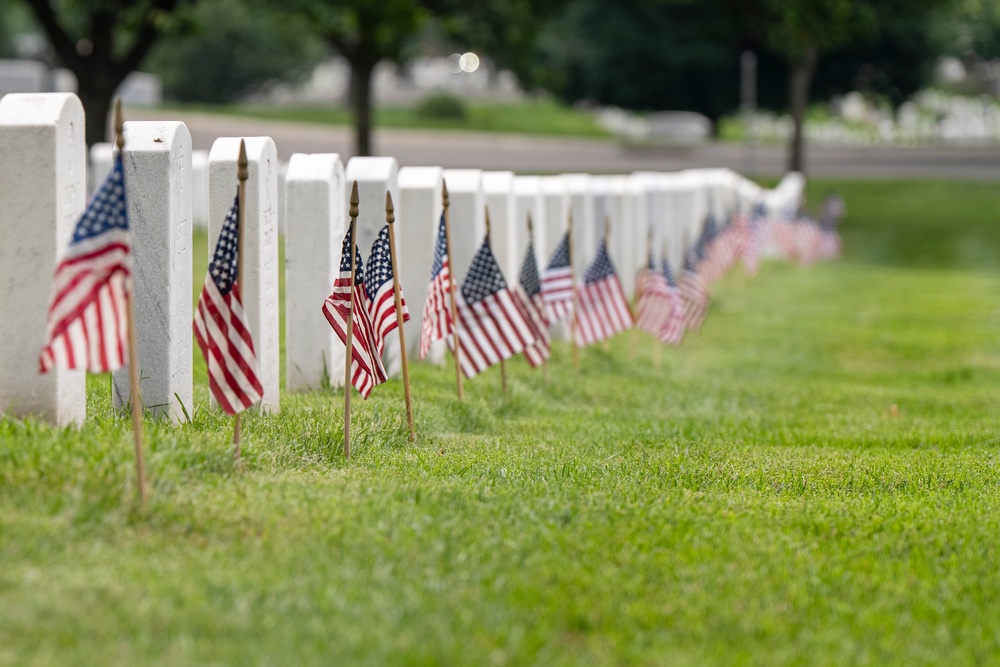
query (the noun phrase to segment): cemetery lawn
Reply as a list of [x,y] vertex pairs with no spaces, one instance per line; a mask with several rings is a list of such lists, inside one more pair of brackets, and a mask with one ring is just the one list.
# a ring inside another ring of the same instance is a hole
[[[654,365],[650,338],[627,335],[583,353],[580,372],[570,369],[568,348],[557,345],[548,385],[520,359],[510,363],[512,394],[503,399],[497,368],[468,383],[466,401],[455,402],[452,369],[413,365],[419,442],[407,444],[400,382],[376,389],[370,402],[354,401],[355,454],[348,464],[341,453],[341,392],[283,396],[281,415],[246,419],[244,469],[234,469],[228,443],[231,422],[207,408],[204,367],[196,366],[197,394],[189,425],[146,424],[153,498],[146,518],[135,512],[129,422],[111,415],[107,376],[90,378],[87,426],[60,432],[34,422],[0,421],[0,665],[287,665],[559,665],[568,664],[773,665],[968,665],[1000,662],[1000,270],[1000,203],[993,184],[918,182],[813,183],[810,202],[835,186],[848,202],[844,261],[808,268],[769,263],[754,280],[737,271],[720,284],[704,330]],[[199,236],[196,286],[203,281],[206,238]]]
[[[446,130],[601,137],[612,137],[610,133],[598,125],[589,113],[549,101],[528,101],[519,103],[466,103],[466,114],[464,118],[430,117],[421,115],[414,106],[377,106],[374,111],[374,128],[435,129]],[[295,106],[289,107],[267,106],[190,104],[181,106],[175,105],[168,108],[224,115],[344,126],[353,124],[351,112],[340,106]]]

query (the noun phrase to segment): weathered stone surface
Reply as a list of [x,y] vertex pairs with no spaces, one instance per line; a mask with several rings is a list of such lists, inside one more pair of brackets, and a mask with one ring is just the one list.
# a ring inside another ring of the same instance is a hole
[[[180,422],[193,413],[192,370],[192,149],[190,132],[182,122],[128,122],[124,124],[125,152],[123,161],[132,245],[135,288],[136,327],[140,375],[140,386],[143,404],[152,414]],[[113,403],[117,409],[129,404],[130,397],[129,369],[125,368],[113,373]]]
[[286,181],[285,283],[286,391],[306,391],[318,389],[323,386],[343,386],[345,347],[322,314],[322,304],[328,295],[339,272],[343,237],[345,233],[348,207],[345,198],[343,163],[338,154],[293,154],[289,163]]
[[[280,375],[279,335],[278,270],[277,160],[275,144],[270,137],[245,137],[249,177],[246,184],[245,236],[244,245],[245,277],[241,288],[245,313],[254,344],[264,391],[260,406],[263,411],[276,412],[280,409],[279,379]],[[225,137],[215,140],[209,155],[209,257],[213,251],[225,217],[232,206],[237,190],[237,162],[241,137]]]
[[38,374],[38,355],[44,343],[55,266],[69,244],[75,224],[85,207],[87,155],[84,132],[84,110],[74,94],[8,94],[0,100],[0,209],[0,387],[0,412],[19,417],[34,415],[59,426],[82,423],[86,417],[85,376],[83,372],[54,369],[45,375]]

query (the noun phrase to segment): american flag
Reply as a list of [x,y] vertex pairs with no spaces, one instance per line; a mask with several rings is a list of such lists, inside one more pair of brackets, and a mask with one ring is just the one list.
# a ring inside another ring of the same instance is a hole
[[[391,258],[391,250],[389,244],[389,227],[385,224],[373,243],[364,276],[364,285],[370,308],[370,317],[375,329],[377,348],[380,354],[384,348],[385,338],[398,327],[395,312],[395,304],[393,274],[394,269]],[[400,299],[403,318],[403,322],[409,321],[410,317],[403,294],[400,287]]]
[[449,251],[447,243],[444,212],[440,219],[431,274],[431,279],[423,312],[419,355],[421,359],[425,358],[433,341],[442,339],[454,332],[449,303],[451,287],[451,280],[449,266]]
[[354,293],[352,339],[352,383],[364,398],[368,397],[373,387],[386,381],[387,375],[381,360],[376,330],[371,319],[371,309],[365,289],[363,261],[349,228],[343,241],[340,274],[335,280],[331,295],[324,301],[323,312],[331,326],[346,346],[348,314],[351,310],[351,285],[352,281],[351,250],[355,253],[356,274],[360,278],[354,281]]
[[739,253],[745,270],[749,275],[756,275],[759,270],[760,262],[760,247],[765,229],[766,209],[762,203],[756,203],[749,218],[740,217],[741,229],[743,230],[742,241]]
[[642,276],[637,309],[636,326],[641,329],[655,336],[659,337],[666,324],[672,308],[672,302],[670,290],[665,274],[655,269],[652,253],[649,253],[647,267]]
[[575,315],[575,339],[578,346],[586,346],[606,339],[633,326],[632,314],[614,267],[608,254],[606,240],[602,238],[597,255],[585,271],[582,284],[577,288],[578,295],[577,300],[578,309]]
[[[493,254],[488,239],[485,239],[476,254],[461,287],[458,306],[460,357],[463,373],[470,378],[503,359],[507,359],[523,351],[534,339],[528,315],[506,283]],[[448,344],[454,351],[454,338],[448,338]]]
[[541,278],[541,294],[544,305],[546,321],[550,326],[571,314],[573,297],[573,283],[569,252],[569,236],[568,231],[555,250]]
[[685,258],[684,269],[679,287],[684,306],[685,318],[685,329],[690,330],[700,330],[708,310],[710,296],[704,280],[695,267],[695,255],[694,251],[689,250]]
[[197,307],[193,324],[194,334],[207,364],[210,390],[212,395],[227,414],[231,415],[241,412],[261,399],[264,392],[258,373],[258,368],[252,337],[245,319],[238,281],[238,256],[239,236],[238,195],[224,221]]
[[684,303],[679,290],[677,282],[668,259],[664,257],[662,261],[662,271],[669,288],[671,303],[670,312],[660,333],[660,339],[664,342],[673,345],[679,345],[683,339],[686,329]]
[[529,316],[529,323],[532,328],[535,341],[525,348],[524,353],[526,358],[533,367],[540,366],[550,355],[550,339],[544,311],[544,305],[533,243],[529,240],[519,277],[518,295],[524,299],[525,310]]
[[56,268],[53,284],[53,296],[49,311],[45,345],[39,357],[40,372],[46,372],[55,366],[101,373],[119,369],[126,364],[128,327],[127,308],[127,292],[132,270],[129,227],[127,216],[122,159],[120,153],[116,156],[111,173],[93,198],[77,224],[68,249]]

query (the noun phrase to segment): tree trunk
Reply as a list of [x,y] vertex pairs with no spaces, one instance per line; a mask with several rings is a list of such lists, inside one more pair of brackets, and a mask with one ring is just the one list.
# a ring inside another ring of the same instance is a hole
[[803,128],[811,83],[815,73],[818,61],[818,49],[814,46],[810,46],[799,60],[791,64],[789,76],[789,102],[793,125],[793,131],[789,147],[788,160],[788,171],[794,171],[805,172],[804,145]]
[[363,58],[349,60],[351,70],[350,79],[350,104],[354,118],[355,128],[355,155],[362,156],[369,156],[372,152],[371,137],[372,117],[371,82],[376,62]]
[[96,143],[108,141],[107,131],[113,95],[118,86],[107,81],[95,80],[96,77],[81,76],[78,72],[78,95],[85,111],[85,122],[86,142],[89,149]]

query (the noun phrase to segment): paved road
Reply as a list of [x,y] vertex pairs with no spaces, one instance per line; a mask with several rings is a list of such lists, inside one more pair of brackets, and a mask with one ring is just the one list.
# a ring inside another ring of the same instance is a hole
[[[377,154],[395,156],[402,166],[438,165],[451,168],[474,167],[495,170],[507,169],[523,173],[567,172],[628,172],[638,170],[674,170],[699,167],[726,167],[755,176],[778,176],[784,171],[784,149],[770,146],[756,148],[754,168],[750,170],[744,147],[731,144],[709,144],[688,148],[628,149],[610,140],[464,132],[384,129],[375,132],[374,144]],[[818,177],[875,178],[934,178],[1000,181],[1000,147],[956,147],[895,148],[812,147],[807,154],[808,173]],[[332,152],[347,156],[351,155],[352,137],[350,128],[169,111],[169,119],[181,119],[190,127],[195,149],[209,149],[216,136],[273,136],[281,159],[286,160],[295,152]],[[164,118],[164,112],[129,110],[129,117],[136,120]]]

